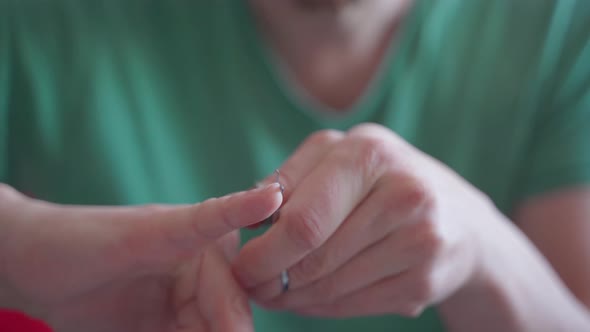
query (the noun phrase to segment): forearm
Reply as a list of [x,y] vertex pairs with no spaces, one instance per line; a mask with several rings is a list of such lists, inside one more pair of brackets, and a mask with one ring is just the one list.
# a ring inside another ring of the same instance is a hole
[[20,216],[28,212],[23,208],[26,201],[24,197],[6,185],[0,183],[0,308],[24,311],[29,311],[30,306],[25,303],[25,297],[17,291],[17,287],[14,287],[13,278],[12,280],[10,270],[14,263],[12,257],[16,248],[15,241]]
[[474,331],[590,331],[590,313],[569,291],[543,257],[521,232],[507,222],[502,222],[493,228],[495,232],[486,236],[502,239],[502,246],[481,248],[484,254],[478,274],[474,282],[460,290],[439,306],[439,311],[452,332]]

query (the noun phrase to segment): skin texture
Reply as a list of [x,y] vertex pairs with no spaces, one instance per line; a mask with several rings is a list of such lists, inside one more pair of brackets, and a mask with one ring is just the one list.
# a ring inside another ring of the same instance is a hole
[[[252,297],[267,308],[294,311],[303,315],[340,318],[392,314],[416,317],[427,307],[440,304],[447,323],[457,332],[472,328],[509,331],[588,330],[588,312],[573,295],[529,239],[498,211],[487,197],[445,166],[414,148],[388,129],[377,125],[368,124],[355,127],[348,132],[325,131],[310,136],[281,168],[282,183],[285,187],[285,200],[278,222],[262,236],[251,241],[242,249],[234,265],[236,275]],[[574,262],[581,264],[588,246],[575,243],[556,245],[552,252],[576,253],[563,273],[582,281],[590,276],[579,276],[580,270],[573,271]],[[520,218],[531,234],[541,226],[532,226],[536,207],[525,206]],[[289,270],[290,290],[282,294],[279,281],[281,270]],[[580,211],[572,223],[580,224],[589,217],[587,208]],[[581,298],[589,291],[580,281],[575,289]],[[485,317],[494,317],[488,326],[480,324]],[[579,226],[568,231],[581,230]]]
[[282,197],[277,183],[266,187],[188,206],[100,207],[61,206],[28,199],[4,185],[0,190],[0,234],[5,235],[0,248],[2,267],[0,271],[0,306],[21,310],[45,320],[58,331],[118,332],[253,331],[252,322],[247,296],[231,273],[229,265],[237,250],[238,236],[236,229],[252,224],[271,215],[280,206]]
[[[589,271],[586,266],[590,253],[587,242],[590,199],[589,188],[579,188],[532,198],[515,210],[514,219],[521,229],[499,213],[486,197],[442,164],[422,154],[386,128],[365,124],[347,132],[319,132],[310,137],[281,168],[281,181],[287,189],[279,221],[266,235],[247,244],[231,267],[247,293],[267,308],[291,310],[306,315],[328,317],[351,317],[390,313],[416,317],[427,306],[437,305],[451,331],[588,331]],[[229,271],[235,247],[235,229],[265,219],[282,204],[277,185],[266,193],[242,194],[241,198],[215,200],[188,207],[95,208],[58,206],[25,198],[6,187],[0,188],[0,305],[26,311],[49,322],[60,331],[252,331],[251,319],[244,290]],[[411,1],[372,0],[356,1],[298,1],[251,0],[267,39],[297,83],[314,98],[338,112],[344,111],[364,92]],[[286,268],[291,276],[291,291],[281,295],[278,276]]]
[[[587,283],[590,273],[586,263],[590,258],[590,250],[587,239],[590,233],[590,210],[590,187],[578,186],[533,197],[522,203],[513,214],[515,222],[523,233],[516,231],[504,235],[501,245],[489,248],[503,253],[503,261],[492,261],[488,266],[486,274],[487,280],[480,289],[466,289],[454,295],[439,308],[453,331],[468,331],[481,330],[485,326],[487,330],[518,331],[580,331],[588,329],[587,311],[590,306],[590,289]],[[562,282],[568,287],[569,291],[560,291]],[[536,247],[524,247],[528,241],[532,242]],[[487,255],[493,257],[490,249]]]
[[[510,220],[498,212],[489,199],[447,168],[416,150],[387,129],[376,126],[364,126],[346,133],[322,132],[311,135],[281,168],[286,198],[279,223],[261,238],[251,242],[242,251],[233,267],[243,284],[260,304],[271,309],[290,310],[309,315],[327,317],[347,317],[389,313],[416,316],[427,306],[436,305],[451,331],[580,331],[589,329],[588,315],[590,271],[585,267],[590,253],[587,242],[590,199],[587,187],[565,189],[521,202]],[[394,42],[397,26],[414,1],[287,1],[251,0],[269,45],[278,54],[294,81],[317,102],[329,107],[329,111],[343,113],[363,94],[384,55],[384,46]],[[288,268],[291,279],[291,291],[280,296],[279,272]],[[264,251],[264,262],[258,257]]]

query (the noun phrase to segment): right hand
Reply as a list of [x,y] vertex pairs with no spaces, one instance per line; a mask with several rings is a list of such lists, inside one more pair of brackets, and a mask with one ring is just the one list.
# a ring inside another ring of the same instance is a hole
[[13,307],[45,320],[58,332],[191,332],[254,331],[246,293],[236,283],[229,267],[229,262],[238,246],[238,229],[265,219],[278,209],[282,201],[279,185],[273,184],[267,187],[209,200],[194,205],[176,206],[110,207],[82,207],[57,205],[30,199],[5,186],[0,186],[0,249],[0,302],[7,301]]

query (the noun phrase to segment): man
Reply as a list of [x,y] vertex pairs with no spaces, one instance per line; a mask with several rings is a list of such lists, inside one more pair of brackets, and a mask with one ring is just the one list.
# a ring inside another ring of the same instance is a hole
[[[203,2],[191,1],[4,1],[0,6],[0,90],[2,179],[6,184],[0,196],[1,304],[46,320],[58,331],[385,331],[581,331],[590,329],[589,245],[590,193],[590,42],[590,7],[586,1],[469,1],[387,0],[329,1],[268,0]],[[237,252],[234,230],[266,219],[275,213],[274,225],[242,233],[248,242]],[[244,189],[263,177],[256,189],[215,200],[206,199]],[[251,319],[248,298],[256,302]],[[27,198],[13,189],[37,198]]]

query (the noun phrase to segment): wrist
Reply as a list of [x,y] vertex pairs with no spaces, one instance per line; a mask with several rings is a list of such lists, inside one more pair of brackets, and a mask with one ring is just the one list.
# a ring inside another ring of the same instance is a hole
[[518,275],[513,275],[518,266],[512,256],[516,255],[514,243],[515,233],[508,220],[497,212],[482,225],[478,225],[481,229],[476,236],[476,260],[472,275],[456,292],[442,302],[438,307],[441,316],[451,331],[521,331],[522,325],[520,321],[519,308],[521,306],[518,285],[520,281]]
[[511,252],[511,242],[514,235],[513,225],[510,222],[496,207],[492,201],[482,195],[480,200],[473,204],[477,206],[478,215],[476,221],[470,224],[467,247],[469,251],[473,253],[472,260],[471,272],[465,281],[449,298],[464,298],[475,296],[483,291],[488,291],[494,289],[498,280],[498,271],[508,267],[503,266],[509,263]]
[[571,331],[586,330],[588,326],[587,315],[572,298],[555,272],[544,258],[522,232],[507,218],[496,211],[495,217],[488,219],[480,225],[482,230],[478,239],[478,256],[473,275],[459,290],[442,302],[438,308],[441,315],[451,331],[555,331],[562,330]]

